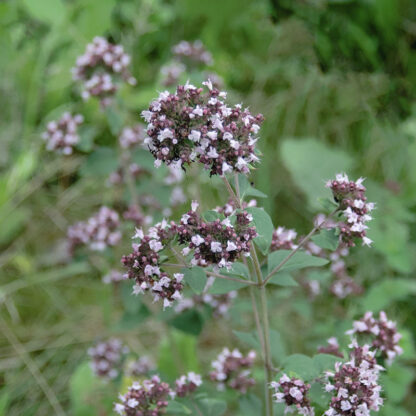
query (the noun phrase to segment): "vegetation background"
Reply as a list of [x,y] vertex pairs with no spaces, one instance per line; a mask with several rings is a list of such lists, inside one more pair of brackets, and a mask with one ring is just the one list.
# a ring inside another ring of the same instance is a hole
[[[213,69],[223,78],[234,102],[242,101],[265,116],[259,146],[264,155],[254,178],[255,187],[270,196],[262,202],[276,224],[296,229],[302,235],[310,230],[313,217],[322,209],[315,197],[327,195],[322,183],[343,169],[354,178],[365,175],[371,201],[377,201],[377,210],[368,235],[374,240],[374,249],[355,249],[349,271],[365,289],[362,295],[340,300],[325,290],[313,301],[302,287],[283,287],[273,293],[270,309],[271,325],[282,335],[281,351],[310,354],[331,335],[341,336],[358,314],[385,309],[404,335],[405,353],[383,380],[387,402],[380,415],[411,416],[416,406],[415,364],[416,308],[415,254],[416,241],[416,3],[411,0],[119,0],[8,0],[0,2],[0,94],[1,98],[0,163],[0,325],[0,415],[14,416],[51,414],[51,400],[57,399],[66,413],[75,415],[112,414],[106,410],[114,398],[103,385],[80,404],[79,400],[93,382],[85,371],[86,349],[98,338],[118,334],[138,353],[154,353],[164,374],[175,374],[178,366],[204,368],[223,345],[239,345],[229,328],[244,329],[251,325],[250,302],[242,295],[231,310],[229,320],[206,323],[199,338],[173,329],[162,320],[144,320],[146,310],[123,303],[123,296],[101,282],[104,266],[99,258],[88,262],[84,256],[66,264],[61,247],[68,225],[87,218],[104,202],[110,204],[113,198],[104,181],[113,160],[111,156],[97,164],[91,162],[94,152],[115,146],[117,139],[96,101],[82,102],[71,79],[70,68],[94,36],[102,35],[122,44],[133,59],[132,71],[139,84],[122,90],[120,96],[128,110],[125,123],[134,123],[161,87],[159,70],[171,57],[171,47],[182,40],[201,39],[214,58]],[[41,134],[48,121],[73,108],[85,115],[87,128],[82,138],[85,151],[67,159],[45,152]],[[202,177],[201,197],[206,205],[221,204],[221,189],[210,188]],[[171,339],[180,346],[182,363],[171,357]],[[48,398],[41,389],[46,382],[52,391]],[[187,74],[196,83],[201,74]]]

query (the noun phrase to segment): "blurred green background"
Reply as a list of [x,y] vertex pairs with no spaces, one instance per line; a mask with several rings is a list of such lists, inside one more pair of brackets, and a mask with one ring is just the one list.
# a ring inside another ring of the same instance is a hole
[[[409,0],[170,0],[0,0],[0,122],[0,305],[1,321],[0,348],[0,415],[51,415],[51,400],[56,399],[69,415],[74,401],[74,388],[70,381],[88,346],[99,336],[123,330],[131,348],[146,352],[163,334],[163,325],[153,324],[123,328],[116,327],[121,311],[119,301],[101,281],[100,259],[81,259],[66,265],[60,245],[69,224],[89,217],[102,202],[111,204],[112,198],[101,175],[80,174],[88,153],[102,146],[114,146],[116,142],[96,101],[82,102],[71,79],[70,68],[94,36],[101,35],[123,45],[132,58],[132,71],[139,84],[122,89],[120,96],[127,108],[124,123],[138,122],[140,113],[161,89],[159,69],[172,58],[171,47],[182,40],[201,39],[214,58],[213,70],[221,76],[233,102],[244,102],[253,112],[265,115],[259,146],[264,156],[253,178],[255,186],[270,197],[262,201],[275,224],[295,228],[301,235],[310,229],[314,215],[322,209],[316,197],[326,196],[324,181],[343,169],[354,178],[365,176],[370,198],[378,207],[368,235],[375,241],[373,249],[356,249],[350,265],[351,275],[367,289],[360,297],[341,300],[324,293],[318,302],[313,302],[300,289],[284,288],[273,294],[271,305],[272,324],[284,337],[287,351],[309,354],[330,335],[339,335],[350,326],[351,320],[364,311],[386,309],[405,335],[405,354],[384,385],[388,399],[382,415],[412,415],[416,406],[414,376],[416,355],[412,344],[416,335],[416,283],[414,279],[416,243],[416,2]],[[82,154],[66,159],[46,153],[40,136],[47,122],[67,110],[79,111],[86,117],[90,140]],[[226,326],[250,322],[249,312],[241,302],[231,314],[231,322],[210,324],[198,342],[198,351],[207,351],[206,362],[210,351],[218,348],[217,337],[235,343]],[[215,191],[211,189],[201,195],[207,205]],[[46,382],[53,391],[46,399],[41,385]],[[202,74],[188,74],[191,80],[198,81]]]

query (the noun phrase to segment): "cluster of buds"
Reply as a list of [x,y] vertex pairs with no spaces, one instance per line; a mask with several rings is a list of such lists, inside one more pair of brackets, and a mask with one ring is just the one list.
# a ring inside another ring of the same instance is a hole
[[287,229],[284,227],[280,226],[273,232],[271,245],[270,247],[270,251],[285,250],[292,250],[296,248],[295,240],[297,236],[296,230],[291,229]]
[[204,222],[196,211],[198,206],[194,200],[191,210],[182,216],[180,223],[176,228],[179,243],[188,245],[182,250],[182,254],[186,256],[193,250],[193,257],[190,264],[204,267],[212,265],[218,268],[230,268],[233,262],[242,254],[249,255],[250,249],[250,241],[257,236],[256,228],[248,226],[252,220],[252,216],[245,211],[236,213],[234,226],[228,217],[222,221],[218,219],[212,222]]
[[106,380],[114,380],[120,373],[124,356],[129,352],[128,348],[122,344],[122,343],[119,339],[113,338],[106,342],[100,342],[94,347],[89,348],[88,353],[91,360],[90,365],[93,371],[97,376]]
[[385,358],[388,365],[391,365],[395,358],[403,353],[402,349],[398,344],[402,336],[397,330],[396,323],[388,319],[384,311],[381,311],[379,315],[379,319],[375,319],[372,312],[366,312],[364,316],[358,321],[354,321],[352,330],[347,331],[347,334],[352,335],[368,335],[372,340],[371,346]]
[[217,294],[219,295],[205,293],[201,295],[195,295],[190,298],[185,298],[181,299],[175,308],[175,312],[180,313],[190,309],[197,308],[203,308],[204,306],[208,306],[212,309],[212,313],[215,318],[223,317],[226,316],[229,309],[231,305],[233,300],[237,297],[237,291],[231,291],[225,294]]
[[325,412],[325,416],[370,416],[371,410],[378,411],[383,403],[383,399],[380,397],[381,387],[378,383],[379,373],[383,368],[377,364],[374,357],[375,353],[371,351],[368,345],[361,347],[354,342],[350,347],[352,348],[349,361],[345,363],[338,362],[335,366],[335,372],[326,372],[327,382],[324,389],[332,394],[332,396],[329,409]]
[[78,114],[72,116],[69,112],[65,112],[60,119],[56,121],[48,122],[46,131],[42,134],[42,138],[46,141],[46,146],[47,150],[56,152],[60,154],[69,155],[73,153],[73,147],[79,142],[78,127],[83,121],[83,116]]
[[117,245],[121,238],[119,216],[117,212],[104,206],[100,208],[99,212],[84,222],[79,222],[68,228],[67,235],[71,253],[77,246],[84,245],[88,245],[91,250],[102,251],[107,247]]
[[248,389],[255,384],[255,380],[250,375],[250,369],[253,365],[256,358],[256,354],[255,351],[250,351],[245,357],[237,348],[232,351],[225,347],[222,352],[218,356],[211,364],[213,370],[210,374],[211,380],[217,382],[217,386],[219,390],[223,390],[227,387],[234,389],[242,393],[246,393]]
[[175,231],[175,224],[169,225],[165,220],[149,229],[148,235],[145,235],[141,229],[136,229],[136,234],[132,237],[140,239],[140,243],[132,245],[134,251],[130,254],[122,257],[122,264],[128,269],[127,274],[127,278],[135,280],[136,284],[133,288],[133,294],[141,294],[148,291],[152,293],[155,302],[162,298],[164,307],[170,306],[172,301],[180,299],[183,286],[182,280],[184,276],[180,273],[176,273],[171,277],[160,269],[160,256],[159,252],[173,239]]
[[129,388],[126,394],[119,396],[120,403],[114,403],[114,409],[120,416],[158,416],[164,414],[167,406],[168,406],[168,399],[172,392],[168,384],[161,381],[159,377],[156,375],[148,380],[144,380],[141,384],[138,382],[134,382]]
[[125,275],[120,272],[116,270],[110,270],[109,273],[104,276],[103,275],[102,282],[105,284],[111,284],[111,283],[115,284],[120,282],[126,279]]
[[150,225],[153,219],[151,215],[146,215],[143,211],[140,206],[133,204],[129,205],[127,209],[123,212],[123,218],[128,221],[132,221],[135,225],[136,227],[140,227]]
[[128,69],[131,60],[129,55],[126,54],[122,46],[109,43],[105,38],[99,37],[95,37],[92,43],[87,45],[85,53],[77,58],[76,65],[72,70],[73,80],[83,82],[82,99],[87,100],[92,96],[100,98],[103,105],[109,104],[111,97],[118,89],[118,84],[121,79],[132,85],[136,85],[136,80],[131,74]]
[[185,397],[194,392],[202,383],[202,379],[200,375],[193,372],[190,372],[185,375],[183,375],[175,381],[175,392],[178,397]]
[[[237,208],[238,208],[236,202],[233,198],[230,198],[224,206],[217,206],[214,210],[219,213],[223,214],[226,218],[234,214]],[[251,200],[247,202],[242,200],[241,205],[242,209],[245,209],[249,207],[255,207],[257,206],[257,202],[255,199],[251,199]]]
[[251,164],[259,160],[256,154],[255,145],[257,140],[256,135],[263,120],[263,115],[252,116],[247,109],[243,110],[241,106],[228,107],[223,100],[226,96],[226,92],[221,92],[212,86],[211,81],[202,83],[207,86],[208,92],[189,84],[178,86],[174,95],[166,91],[160,94],[158,99],[151,103],[149,110],[143,111],[142,115],[148,124],[147,129],[148,137],[144,140],[155,159],[155,166],[159,167],[163,163],[168,165],[175,163],[181,166],[189,165],[197,159],[213,175],[223,175],[230,172],[249,173]]
[[370,246],[373,241],[366,236],[367,227],[366,222],[370,221],[372,218],[369,214],[375,207],[374,203],[368,203],[365,194],[366,189],[362,184],[364,179],[360,178],[356,181],[350,181],[347,175],[343,174],[337,174],[335,180],[331,180],[327,182],[326,186],[331,189],[335,200],[338,203],[339,209],[343,214],[345,221],[338,224],[341,241],[348,246],[355,246],[354,239],[361,239],[364,245]]
[[196,40],[193,42],[189,42],[184,40],[172,47],[172,51],[176,59],[183,61],[189,65],[204,65],[209,66],[213,64],[213,60],[212,56],[210,52],[206,50],[203,44],[200,40]]
[[341,351],[340,352],[340,347],[338,341],[335,337],[332,337],[327,340],[327,344],[326,346],[322,346],[318,348],[318,352],[322,354],[328,354],[336,356],[340,358],[344,357]]
[[[275,392],[273,396],[276,402],[286,404],[286,413],[292,412],[296,410],[298,414],[305,416],[314,416],[314,411],[307,396],[309,390],[311,386],[300,379],[293,377],[289,378],[286,374],[283,374],[278,381],[274,381],[270,383],[271,388],[274,388]],[[295,406],[295,409],[291,406]]]
[[155,364],[151,358],[147,356],[142,356],[136,360],[129,362],[127,366],[127,372],[128,376],[133,377],[139,377],[147,374],[151,371],[155,370],[156,367]]
[[130,149],[134,147],[139,144],[143,144],[145,136],[145,130],[143,124],[137,124],[131,127],[124,127],[119,136],[119,141],[121,148],[126,149]]

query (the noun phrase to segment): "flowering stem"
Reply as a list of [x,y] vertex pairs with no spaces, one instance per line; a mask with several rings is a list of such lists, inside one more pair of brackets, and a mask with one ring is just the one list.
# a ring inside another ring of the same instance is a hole
[[331,212],[327,218],[322,222],[314,227],[309,233],[309,234],[304,237],[295,249],[294,249],[267,275],[263,281],[262,285],[265,286],[276,273],[292,258],[299,249],[303,247],[306,242],[309,241],[312,236],[325,225],[330,218],[338,211],[338,207],[335,210]]

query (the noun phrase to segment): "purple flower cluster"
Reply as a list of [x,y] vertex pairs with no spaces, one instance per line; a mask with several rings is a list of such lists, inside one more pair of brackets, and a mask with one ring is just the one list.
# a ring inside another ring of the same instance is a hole
[[284,227],[280,226],[273,232],[271,245],[270,247],[270,251],[285,250],[292,250],[296,248],[295,240],[297,236],[296,230],[291,229],[287,229]]
[[337,174],[335,180],[328,181],[326,185],[332,191],[334,198],[343,214],[345,221],[338,224],[341,241],[348,246],[355,246],[354,239],[361,239],[364,245],[370,246],[373,241],[366,236],[367,225],[365,224],[373,218],[369,214],[375,207],[375,203],[368,203],[365,194],[366,189],[362,184],[364,179],[360,178],[356,181],[350,181],[347,175],[343,174]]
[[155,364],[151,358],[147,356],[142,356],[136,360],[129,362],[127,366],[127,372],[128,376],[133,377],[140,377],[140,376],[148,374],[148,373],[156,368]]
[[200,64],[209,66],[213,64],[213,60],[212,56],[210,52],[206,50],[203,44],[200,40],[195,40],[194,42],[190,42],[183,40],[172,48],[173,53],[177,59],[182,60],[191,64],[193,63],[198,65]]
[[201,295],[195,295],[190,298],[183,298],[180,300],[175,308],[175,312],[180,313],[187,310],[194,308],[201,308],[206,305],[210,307],[212,311],[213,316],[217,318],[224,317],[227,313],[232,302],[237,296],[237,291],[231,291],[225,294],[218,294],[218,295],[206,293]]
[[332,337],[327,340],[327,346],[322,346],[318,348],[318,352],[322,354],[328,354],[336,356],[340,358],[344,357],[340,350],[340,347],[338,341],[335,337]]
[[79,142],[78,127],[83,121],[83,116],[78,114],[72,116],[69,112],[65,112],[60,119],[56,121],[48,122],[46,131],[42,134],[42,138],[46,141],[46,146],[47,150],[56,152],[61,154],[68,155],[73,154],[73,147]]
[[175,392],[178,397],[185,397],[194,392],[202,383],[202,379],[200,375],[193,372],[190,372],[185,375],[183,375],[175,381],[176,389],[175,387]]
[[136,80],[131,74],[128,69],[131,60],[129,55],[126,54],[122,46],[109,43],[104,37],[95,37],[92,43],[87,45],[85,53],[77,58],[76,65],[72,70],[74,80],[83,82],[82,99],[87,100],[92,96],[99,97],[103,105],[108,105],[111,100],[111,96],[118,90],[118,84],[122,79],[132,85],[136,85]]
[[121,132],[119,137],[119,141],[121,148],[126,149],[130,149],[134,147],[139,144],[143,144],[145,137],[145,130],[143,124],[137,124],[131,127],[125,127]]
[[117,245],[121,238],[121,233],[119,229],[119,216],[117,212],[104,206],[100,208],[99,212],[90,218],[85,222],[79,222],[68,228],[67,235],[71,253],[75,248],[81,245],[88,245],[91,250],[100,251],[104,250],[107,246],[113,246]]
[[134,251],[130,254],[122,257],[122,264],[128,269],[127,274],[127,278],[135,280],[136,283],[133,289],[133,294],[140,294],[150,290],[155,300],[163,299],[164,308],[170,306],[172,301],[180,299],[183,286],[183,274],[177,272],[171,277],[160,269],[160,257],[159,252],[164,249],[165,245],[171,241],[174,236],[175,230],[175,223],[169,225],[165,220],[161,223],[159,223],[149,229],[148,235],[144,235],[142,230],[138,228],[134,238],[140,238],[140,243],[132,245]]
[[[275,388],[274,398],[277,403],[286,403],[286,409],[285,413],[293,412],[295,410],[299,414],[305,416],[314,416],[314,411],[307,396],[308,392],[310,388],[310,384],[305,384],[303,380],[293,377],[289,377],[285,374],[283,374],[278,381],[271,382],[271,388]],[[291,408],[292,405],[296,408]]]
[[141,383],[135,382],[130,386],[127,393],[119,396],[120,402],[114,404],[114,409],[119,415],[126,416],[158,416],[164,414],[167,406],[169,397],[172,392],[168,384],[161,381],[159,377],[156,375],[149,380],[145,380]]
[[350,335],[369,335],[372,339],[372,348],[381,352],[382,356],[386,359],[387,364],[391,365],[395,358],[403,353],[402,349],[398,344],[402,336],[397,330],[396,323],[388,319],[384,311],[381,311],[379,315],[379,319],[374,318],[372,312],[366,312],[364,316],[357,321],[354,321],[352,330],[346,332]]
[[148,215],[145,214],[140,206],[133,204],[132,204],[128,206],[128,207],[123,213],[123,218],[128,221],[132,221],[135,225],[137,227],[141,227],[146,225],[150,225],[153,219],[152,216]]
[[192,204],[192,209],[182,216],[180,223],[176,228],[179,243],[188,245],[182,250],[182,254],[186,256],[193,250],[192,265],[205,266],[213,265],[218,268],[230,268],[233,262],[242,254],[249,255],[250,249],[250,241],[257,236],[256,228],[248,226],[252,220],[252,216],[245,211],[236,213],[234,226],[228,217],[222,221],[218,219],[212,222],[205,222],[196,212],[198,205],[195,201]]
[[375,354],[367,344],[362,347],[353,342],[349,361],[345,363],[338,362],[335,366],[335,372],[326,372],[327,382],[324,389],[332,394],[332,396],[329,409],[325,412],[325,416],[370,416],[371,410],[378,411],[383,403],[383,399],[380,397],[381,387],[378,383],[379,373],[383,368],[377,364],[374,356]]
[[148,124],[147,129],[148,137],[144,140],[155,159],[155,166],[159,167],[163,162],[168,165],[175,163],[181,166],[189,165],[196,160],[203,164],[206,169],[210,171],[210,175],[223,175],[228,172],[234,172],[249,173],[251,164],[259,160],[255,153],[256,135],[263,120],[263,115],[252,116],[247,109],[243,110],[241,106],[228,107],[223,100],[226,96],[226,92],[221,92],[212,86],[211,81],[202,83],[207,86],[208,92],[189,84],[178,86],[176,91],[173,95],[166,91],[161,93],[158,99],[151,103],[149,110],[143,111],[142,115]]
[[113,338],[106,342],[100,342],[94,347],[89,348],[88,353],[91,360],[90,365],[94,373],[99,377],[108,380],[115,379],[120,373],[124,356],[129,351],[127,347],[123,345],[119,339]]
[[222,352],[218,356],[211,364],[213,370],[210,374],[211,380],[217,382],[217,386],[219,390],[223,390],[227,387],[234,389],[242,393],[246,393],[248,389],[255,384],[255,380],[250,375],[250,369],[253,365],[256,358],[256,354],[255,351],[250,351],[245,357],[237,348],[232,351],[225,347]]

